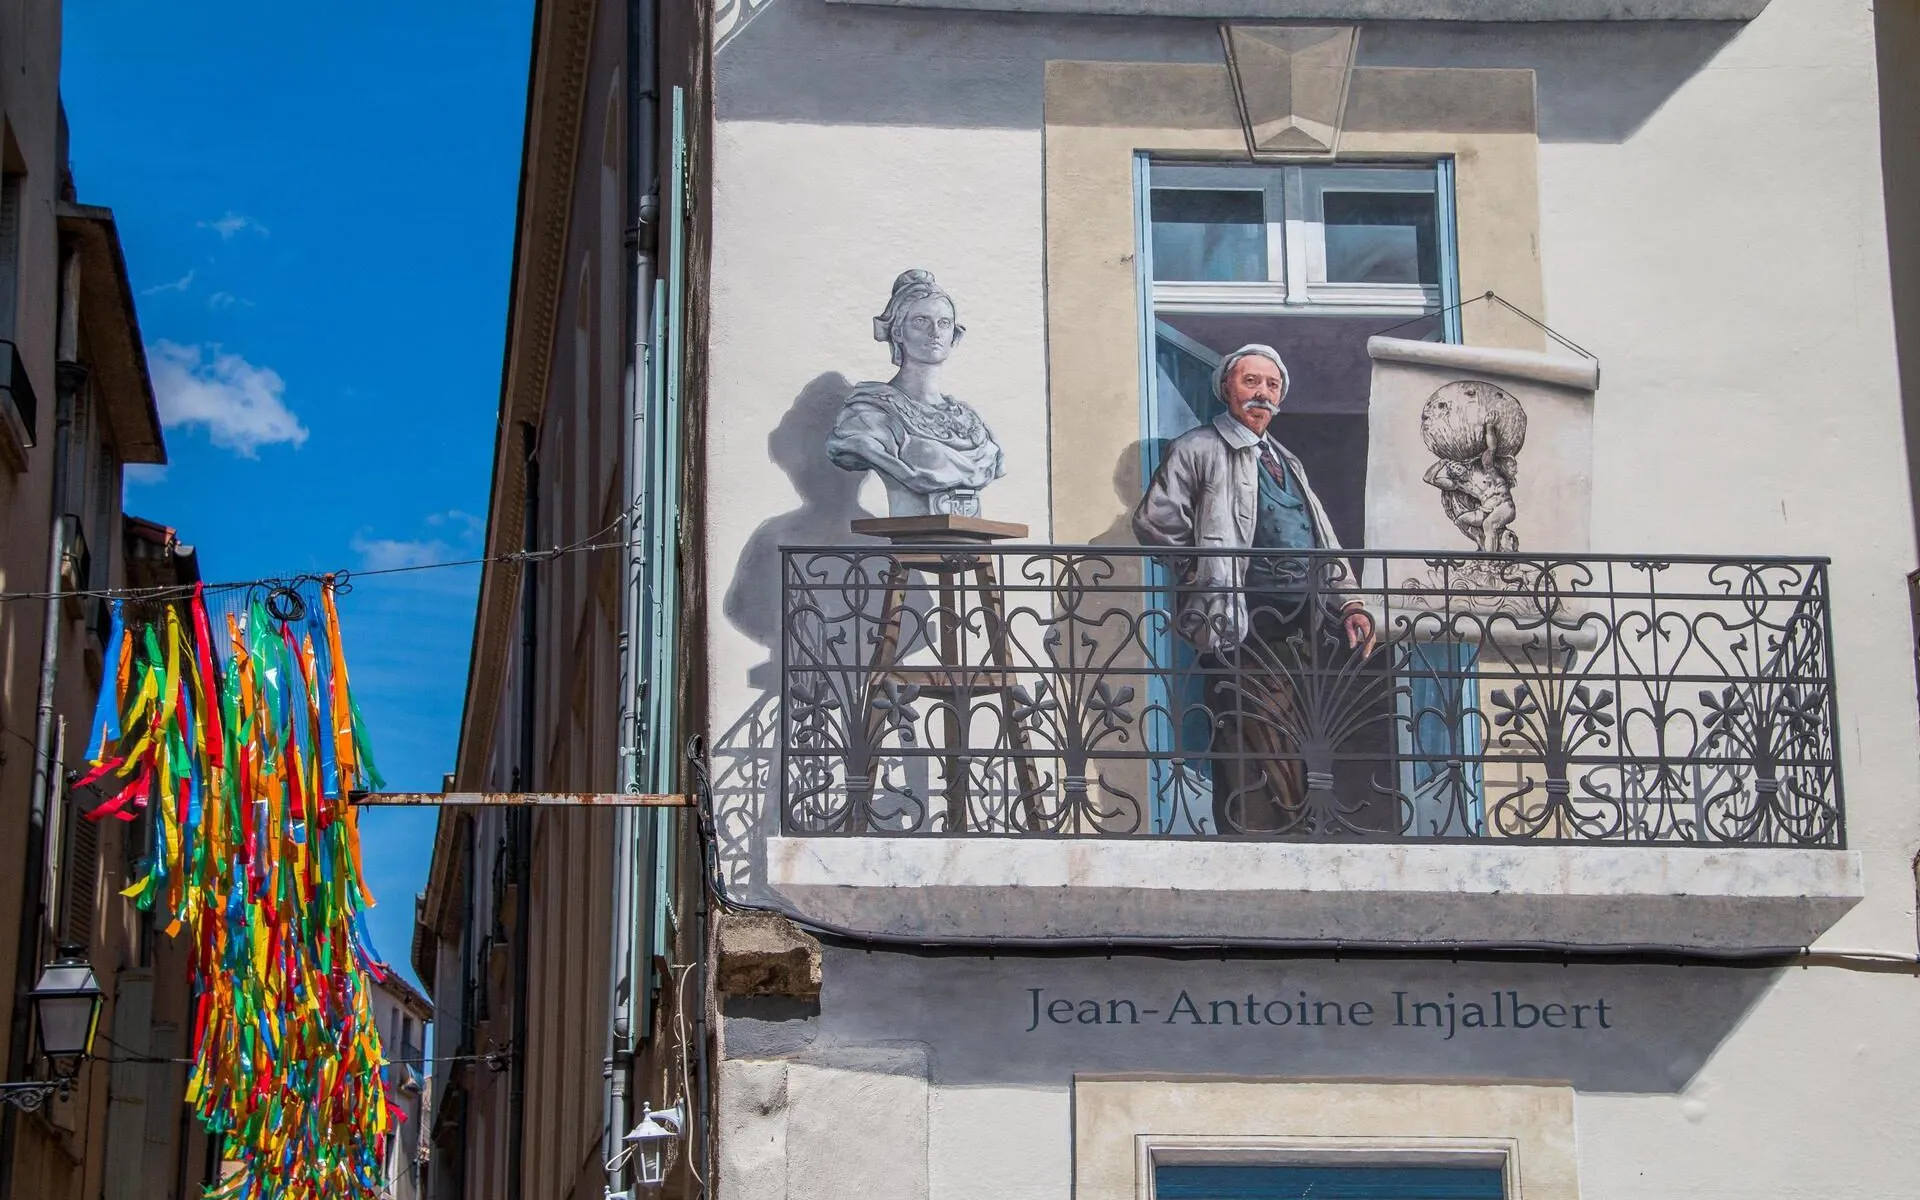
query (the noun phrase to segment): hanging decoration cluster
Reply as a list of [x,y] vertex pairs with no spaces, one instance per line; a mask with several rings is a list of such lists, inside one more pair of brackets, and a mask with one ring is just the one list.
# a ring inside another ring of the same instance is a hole
[[251,589],[211,618],[204,587],[178,603],[116,601],[85,780],[111,795],[88,819],[153,817],[144,875],[123,893],[187,940],[195,993],[189,1102],[240,1169],[209,1190],[219,1200],[314,1200],[375,1195],[387,1139],[398,1118],[371,1009],[370,978],[388,974],[368,938],[363,912],[373,903],[361,866],[357,815],[347,792],[381,785],[348,684],[331,575],[303,588]]

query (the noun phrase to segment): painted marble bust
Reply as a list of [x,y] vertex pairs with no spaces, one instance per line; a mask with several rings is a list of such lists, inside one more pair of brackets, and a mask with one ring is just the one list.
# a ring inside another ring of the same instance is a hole
[[897,371],[889,381],[855,384],[826,442],[827,454],[834,464],[849,471],[874,470],[885,480],[891,517],[935,515],[979,516],[981,490],[1004,473],[1003,455],[990,430],[974,409],[940,390],[940,369],[965,334],[952,298],[926,270],[904,271],[894,282],[887,306],[873,321],[874,339],[888,343]]

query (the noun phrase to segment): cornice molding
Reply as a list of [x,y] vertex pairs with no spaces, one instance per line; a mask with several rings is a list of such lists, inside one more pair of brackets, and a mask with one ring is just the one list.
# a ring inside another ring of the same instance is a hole
[[454,902],[464,894],[466,878],[466,842],[470,836],[471,816],[443,809],[436,824],[427,882],[416,905],[410,956],[416,974],[426,984],[430,998],[437,985],[436,973],[438,941],[457,939],[461,915]]
[[[525,509],[525,479],[516,429],[522,421],[538,427],[545,408],[555,327],[561,295],[587,79],[597,7],[596,0],[541,0],[536,20],[524,143],[505,359],[486,538],[487,556],[494,560],[518,550]],[[457,787],[479,789],[491,751],[505,671],[514,601],[521,573],[519,565],[493,563],[483,568],[456,769]]]

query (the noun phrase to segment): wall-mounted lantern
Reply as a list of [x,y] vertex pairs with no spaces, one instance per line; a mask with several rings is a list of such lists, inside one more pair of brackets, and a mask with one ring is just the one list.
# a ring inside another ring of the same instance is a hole
[[633,1149],[636,1166],[636,1180],[641,1188],[656,1188],[662,1185],[671,1162],[671,1146],[680,1137],[684,1126],[684,1110],[677,1102],[672,1108],[656,1112],[643,1105],[642,1119],[624,1139]]
[[75,950],[66,949],[58,960],[47,965],[29,996],[38,1032],[40,1053],[48,1062],[53,1075],[47,1079],[0,1084],[0,1101],[30,1112],[56,1096],[65,1098],[84,1060],[91,1054],[104,998],[90,963]]

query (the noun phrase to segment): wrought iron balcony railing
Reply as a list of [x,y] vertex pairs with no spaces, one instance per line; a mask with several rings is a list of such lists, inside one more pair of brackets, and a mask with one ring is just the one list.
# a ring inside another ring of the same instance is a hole
[[1408,552],[1162,552],[1131,547],[933,545],[789,549],[782,553],[782,820],[788,834],[1239,837],[1360,841],[1499,841],[1841,847],[1844,843],[1825,561],[1688,557],[1460,555]]

